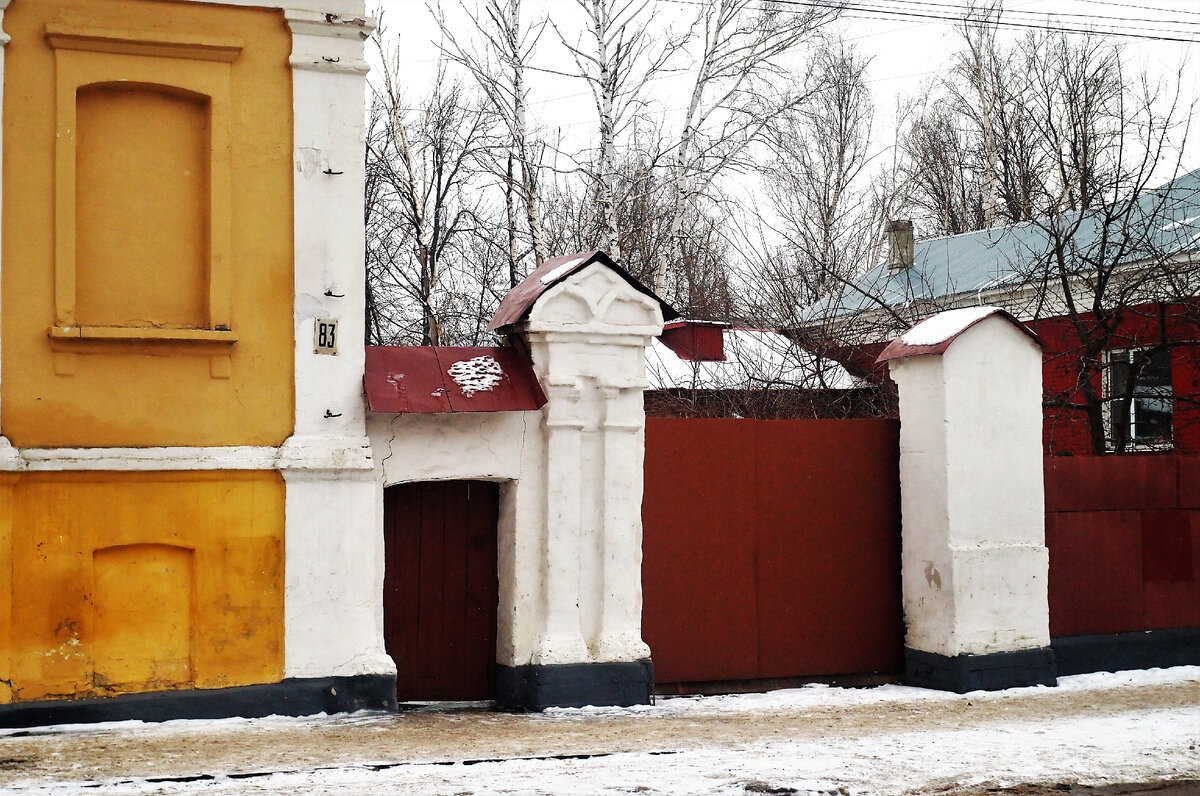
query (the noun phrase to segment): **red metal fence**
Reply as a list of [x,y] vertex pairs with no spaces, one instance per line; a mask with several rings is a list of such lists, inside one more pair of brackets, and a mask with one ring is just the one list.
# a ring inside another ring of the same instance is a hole
[[1051,637],[1061,637],[1200,626],[1200,456],[1162,454],[1102,457],[1047,457],[1045,461],[1046,501],[1046,539],[1050,554],[1049,591]]
[[646,436],[643,569],[644,598],[643,633],[652,649],[658,683],[683,683],[899,672],[902,668],[903,623],[901,610],[898,450],[898,422],[883,420],[792,420],[774,421],[648,418]]

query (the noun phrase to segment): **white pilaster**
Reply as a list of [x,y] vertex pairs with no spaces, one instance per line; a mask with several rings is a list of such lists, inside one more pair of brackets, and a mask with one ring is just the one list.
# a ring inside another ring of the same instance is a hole
[[[290,9],[284,13],[293,35],[292,65],[294,98],[295,430],[279,451],[278,465],[286,482],[285,676],[308,677],[395,673],[394,665],[384,650],[382,616],[383,542],[377,531],[378,498],[366,428],[362,384],[364,364],[364,235],[362,205],[364,178],[363,106],[367,66],[363,59],[363,43],[372,29],[360,2],[339,14]],[[337,355],[314,353],[314,320],[331,319],[338,321]]]
[[526,328],[536,371],[547,392],[544,509],[541,527],[516,527],[517,536],[537,534],[538,542],[517,544],[540,558],[538,599],[514,608],[539,629],[528,650],[515,646],[513,664],[605,663],[648,660],[651,652],[641,637],[641,501],[645,417],[641,403],[646,345],[663,328],[659,303],[635,289],[601,263],[581,270],[545,293],[533,307]]
[[[3,248],[2,244],[3,198],[3,120],[4,98],[4,59],[5,49],[10,40],[10,36],[3,31],[3,20],[4,12],[12,0],[0,0],[0,262],[2,262]],[[9,471],[22,469],[25,463],[3,433],[2,419],[0,419],[0,471]],[[0,307],[2,307],[2,297],[0,297]]]
[[[902,576],[907,648],[950,658],[1041,649],[1049,645],[1047,593],[1048,552],[1045,546],[1042,441],[1042,358],[1038,343],[1007,316],[993,313],[951,336],[943,352],[914,351],[888,363],[899,390],[903,533]],[[930,346],[929,328],[957,328],[946,316],[978,310],[947,312],[928,321],[923,337],[920,324],[900,339]]]

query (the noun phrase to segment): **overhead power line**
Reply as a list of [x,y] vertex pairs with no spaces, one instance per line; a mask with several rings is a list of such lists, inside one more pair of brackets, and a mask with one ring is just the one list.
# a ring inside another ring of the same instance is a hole
[[[848,11],[851,18],[883,17],[901,19],[923,19],[952,22],[973,27],[991,27],[1012,29],[1041,30],[1077,34],[1096,34],[1156,41],[1167,41],[1190,44],[1196,43],[1198,30],[1188,30],[1189,37],[1161,34],[1180,32],[1170,27],[1151,27],[1123,30],[1110,26],[1103,28],[1095,28],[1072,24],[1051,24],[1049,17],[1045,23],[985,17],[975,10],[963,5],[921,3],[922,10],[899,8],[891,6],[821,0],[773,0],[776,4],[798,7]],[[953,14],[936,10],[938,6],[956,8],[961,13]],[[1179,20],[1178,24],[1195,25],[1195,22]],[[1154,20],[1144,20],[1157,24],[1162,24]],[[1012,12],[1031,14],[1036,12]]]
[[[1200,28],[1185,31],[1188,35],[1166,35],[1185,33],[1169,25],[1198,25],[1190,20],[1140,20],[1155,26],[1121,29],[1113,27],[1097,28],[1083,26],[1079,23],[1063,24],[1051,24],[1056,15],[1048,14],[1044,23],[1025,21],[987,18],[965,5],[925,2],[913,3],[918,9],[827,0],[770,0],[774,5],[808,9],[841,10],[851,19],[885,18],[941,21],[967,25],[971,27],[990,27],[1010,29],[1037,30],[1075,34],[1094,34],[1153,41],[1161,41],[1194,44],[1200,41]],[[663,0],[672,3],[697,6],[703,4],[702,0]],[[960,13],[949,13],[938,8],[954,9]],[[913,0],[889,0],[893,2],[913,2]],[[1012,13],[1033,14],[1042,12],[1010,12]]]

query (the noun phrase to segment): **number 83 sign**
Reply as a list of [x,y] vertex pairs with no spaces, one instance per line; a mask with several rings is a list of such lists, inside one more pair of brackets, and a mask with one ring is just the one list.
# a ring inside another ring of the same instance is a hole
[[338,320],[329,318],[315,318],[314,323],[314,354],[337,355]]

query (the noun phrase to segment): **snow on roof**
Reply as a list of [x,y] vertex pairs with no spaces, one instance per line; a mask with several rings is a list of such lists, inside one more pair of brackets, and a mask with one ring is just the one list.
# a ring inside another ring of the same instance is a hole
[[917,324],[899,337],[892,340],[878,357],[877,362],[926,354],[943,354],[958,336],[984,319],[994,315],[1004,319],[1037,342],[1038,338],[1034,332],[1022,324],[1013,316],[1001,308],[988,306],[978,306],[941,312]]
[[584,254],[568,258],[568,259],[553,268],[543,275],[539,277],[539,282],[543,285],[549,285],[557,281],[569,273],[577,266],[581,264],[584,260],[588,259],[588,255]]
[[906,344],[914,346],[935,345],[949,341],[980,320],[998,311],[996,307],[980,306],[946,311],[933,316],[915,325],[901,336],[901,340]]
[[470,359],[457,361],[449,366],[447,373],[460,388],[466,397],[470,398],[477,392],[490,392],[501,382],[504,375],[503,368],[493,355],[482,355]]
[[722,361],[689,361],[681,358],[656,337],[646,351],[646,372],[650,390],[679,388],[692,389],[821,389],[849,389],[861,386],[862,382],[852,376],[839,364],[830,359],[818,358],[776,331],[751,329],[728,328],[723,331],[726,359]]

